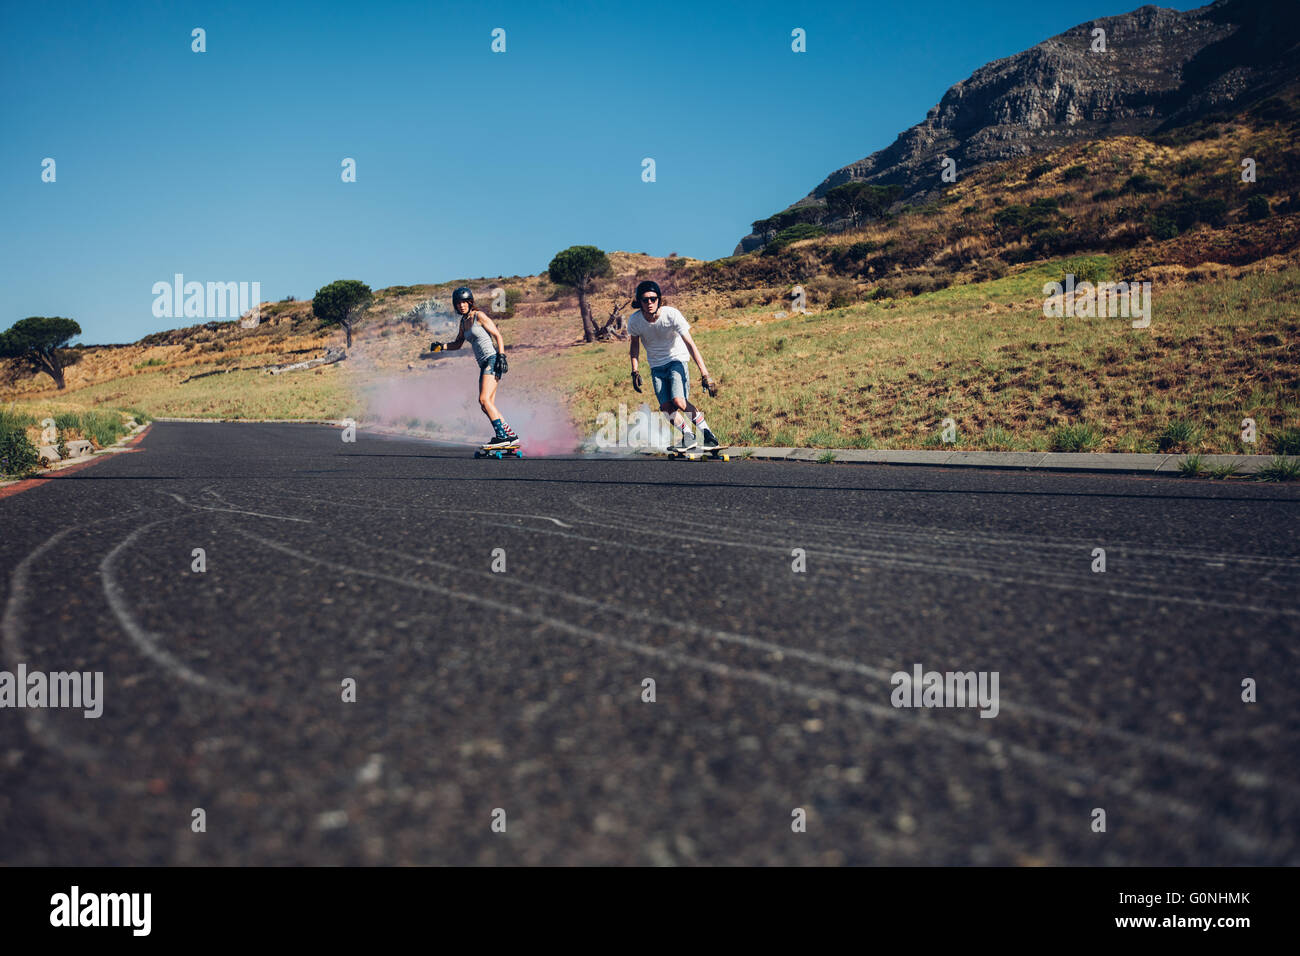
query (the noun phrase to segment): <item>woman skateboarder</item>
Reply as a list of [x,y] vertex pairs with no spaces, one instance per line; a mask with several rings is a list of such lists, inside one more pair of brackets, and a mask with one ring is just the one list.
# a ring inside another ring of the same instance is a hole
[[475,309],[472,291],[464,286],[453,291],[453,307],[460,317],[459,337],[449,343],[432,342],[431,351],[458,350],[468,337],[480,370],[479,387],[479,405],[495,429],[493,437],[483,445],[485,449],[499,449],[519,446],[520,438],[501,417],[494,403],[495,394],[501,377],[508,369],[503,339],[498,329],[486,313]]
[[680,311],[662,303],[662,294],[657,283],[647,280],[637,286],[634,300],[638,308],[628,319],[632,381],[635,390],[641,393],[643,381],[638,369],[641,343],[644,338],[654,391],[660,408],[682,433],[682,444],[673,450],[686,451],[700,447],[686,416],[699,428],[705,452],[722,447],[707,425],[703,414],[689,400],[689,383],[686,363],[693,359],[700,370],[703,388],[712,396],[717,396],[718,386],[710,377],[700,351],[690,335],[689,325]]

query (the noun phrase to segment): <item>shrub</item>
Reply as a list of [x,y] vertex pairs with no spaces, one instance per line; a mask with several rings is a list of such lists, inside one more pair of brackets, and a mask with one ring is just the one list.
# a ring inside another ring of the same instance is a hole
[[1039,178],[1052,170],[1053,166],[1048,162],[1043,162],[1031,168],[1026,174],[1026,179],[1033,180]]
[[1063,182],[1069,182],[1078,180],[1084,178],[1087,174],[1087,167],[1083,164],[1078,164],[1066,168],[1063,172],[1062,177]]
[[1040,203],[1037,199],[1033,205],[1010,204],[994,215],[994,225],[1009,237],[1015,237],[1026,234],[1032,234],[1053,225],[1058,214],[1053,205]]
[[1088,452],[1100,446],[1101,437],[1097,431],[1087,424],[1061,426],[1054,429],[1049,437],[1050,449],[1055,452]]
[[903,289],[913,295],[917,295],[937,291],[948,287],[951,283],[951,279],[948,275],[923,274],[909,278],[904,282]]
[[1246,205],[1246,219],[1253,221],[1258,221],[1269,217],[1270,213],[1270,208],[1267,198],[1263,196],[1257,195],[1250,198]]
[[1174,238],[1180,233],[1178,227],[1172,219],[1164,215],[1154,214],[1146,218],[1145,225],[1153,237],[1160,240],[1166,240]]
[[1291,481],[1300,478],[1300,462],[1280,456],[1274,458],[1255,474],[1258,479],[1266,481]]
[[1269,435],[1268,439],[1274,453],[1278,455],[1300,455],[1300,429],[1290,428],[1276,434]]
[[794,242],[819,236],[826,235],[826,229],[809,223],[798,223],[778,232],[765,246],[763,250],[765,254],[774,254]]
[[1064,286],[1065,282],[1065,276],[1072,274],[1075,278],[1075,285],[1086,281],[1095,285],[1110,280],[1111,274],[1104,259],[1092,257],[1085,257],[1076,259],[1065,260],[1060,265],[1061,273],[1057,280]]
[[1167,425],[1157,438],[1157,447],[1160,452],[1183,451],[1188,450],[1200,439],[1200,430],[1194,424],[1184,421],[1176,421]]
[[1140,193],[1153,193],[1162,191],[1164,187],[1150,176],[1144,173],[1139,173],[1129,177],[1121,188],[1121,193],[1135,192]]
[[5,422],[0,424],[0,474],[22,477],[34,472],[40,461],[38,452],[27,437],[24,428]]

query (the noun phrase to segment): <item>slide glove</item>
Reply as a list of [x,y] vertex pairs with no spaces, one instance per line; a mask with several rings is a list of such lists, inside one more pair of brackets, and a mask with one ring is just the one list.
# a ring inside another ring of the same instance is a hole
[[432,352],[437,352],[442,351],[445,347],[443,343],[438,341],[435,341],[431,343],[429,351]]
[[508,362],[505,354],[499,352],[496,356],[494,369],[494,373],[498,378],[503,375],[508,371]]
[[702,386],[708,393],[712,397],[716,397],[719,391],[719,387],[713,379],[707,376],[702,376],[701,381]]
[[642,391],[643,381],[641,375],[636,371],[631,372],[633,388],[636,392],[641,393]]

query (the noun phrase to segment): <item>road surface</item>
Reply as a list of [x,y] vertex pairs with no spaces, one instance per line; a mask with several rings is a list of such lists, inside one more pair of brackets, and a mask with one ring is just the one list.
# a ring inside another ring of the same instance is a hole
[[[1259,483],[848,465],[624,459],[475,460],[464,450],[315,426],[158,423],[134,450],[0,500],[0,580],[4,603],[0,671],[103,673],[102,716],[68,708],[0,708],[0,864],[1297,864],[1300,823],[1300,601],[1300,488]],[[894,673],[997,673],[997,706],[894,707]],[[1256,682],[1254,703],[1241,700],[1245,679]]]

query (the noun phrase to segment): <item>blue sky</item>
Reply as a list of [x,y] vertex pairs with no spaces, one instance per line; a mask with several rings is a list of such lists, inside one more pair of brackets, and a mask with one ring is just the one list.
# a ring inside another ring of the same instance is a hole
[[[130,342],[152,331],[192,323],[153,316],[153,284],[183,272],[187,281],[259,281],[263,301],[306,297],[334,278],[361,278],[373,287],[540,272],[558,250],[580,242],[627,251],[714,258],[729,255],[750,224],[804,196],[830,172],[886,146],[974,69],[1090,19],[1124,12],[1140,4],[1107,0],[930,0],[924,3],[415,3],[126,3],[11,3],[0,16],[0,186],[3,329],[27,315],[65,315],[79,320],[87,343]],[[357,182],[340,181],[344,156],[357,160]],[[206,29],[207,53],[190,51],[194,27]],[[41,162],[56,159],[57,182],[41,183]],[[492,29],[506,30],[506,53],[491,53]],[[790,34],[805,29],[808,53],[792,53]],[[644,157],[655,158],[657,182],[641,181]]]

